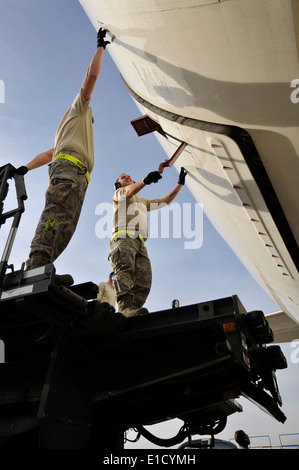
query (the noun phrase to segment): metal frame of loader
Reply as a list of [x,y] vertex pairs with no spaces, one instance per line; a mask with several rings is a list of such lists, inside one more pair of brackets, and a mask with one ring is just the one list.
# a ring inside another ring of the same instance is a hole
[[[69,448],[122,449],[126,431],[131,428],[158,445],[164,447],[172,446],[195,434],[214,435],[224,430],[229,415],[243,410],[235,399],[243,395],[280,422],[287,420],[280,408],[282,403],[277,384],[275,370],[288,367],[279,346],[265,346],[273,341],[273,335],[262,312],[258,311],[247,313],[237,296],[214,300],[152,313],[139,317],[125,318],[106,303],[96,301],[97,286],[90,282],[67,288],[55,285],[55,267],[51,264],[24,272],[23,266],[17,271],[7,263],[26,197],[24,178],[14,174],[14,168],[10,165],[0,168],[1,202],[5,199],[8,178],[15,178],[18,209],[0,216],[1,224],[11,217],[15,220],[1,261],[0,284],[0,337],[5,345],[5,363],[0,365],[0,448],[26,446],[46,449]],[[158,439],[143,426],[164,421],[170,418],[179,418],[184,422],[177,436],[169,439]]]

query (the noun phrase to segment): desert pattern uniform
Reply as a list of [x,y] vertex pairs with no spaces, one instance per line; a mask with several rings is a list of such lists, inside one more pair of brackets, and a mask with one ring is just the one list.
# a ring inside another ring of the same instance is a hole
[[118,311],[122,313],[126,310],[137,310],[143,306],[149,294],[152,281],[152,274],[151,265],[145,245],[148,234],[148,227],[147,211],[160,209],[167,204],[166,198],[162,198],[149,200],[144,198],[139,198],[135,195],[127,198],[125,188],[120,188],[115,191],[112,199],[113,203],[113,234],[110,243],[110,261],[114,274],[113,281],[117,297]]
[[[94,164],[94,150],[92,121],[89,106],[89,100],[85,101],[81,89],[74,101],[63,117],[56,132],[55,143],[52,161],[49,165],[49,185],[45,195],[45,206],[37,226],[34,237],[31,243],[29,259],[34,253],[45,253],[49,258],[49,262],[54,262],[66,247],[73,235],[77,225],[91,172]],[[30,266],[30,259],[25,263]]]

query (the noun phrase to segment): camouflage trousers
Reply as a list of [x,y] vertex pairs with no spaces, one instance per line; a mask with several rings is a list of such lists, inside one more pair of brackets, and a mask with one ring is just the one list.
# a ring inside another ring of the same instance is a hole
[[[64,160],[54,160],[49,166],[49,185],[45,195],[45,206],[37,226],[34,237],[31,243],[29,258],[36,253],[42,253],[49,256],[49,262],[54,262],[67,246],[75,231],[79,218],[87,186],[87,181],[85,176],[77,166],[71,162]],[[31,262],[27,259],[27,265]]]
[[151,265],[145,245],[139,238],[131,238],[115,238],[110,245],[110,262],[114,272],[113,281],[117,297],[118,311],[121,312],[125,309],[130,308],[136,310],[143,306],[149,294],[152,281],[152,276]]

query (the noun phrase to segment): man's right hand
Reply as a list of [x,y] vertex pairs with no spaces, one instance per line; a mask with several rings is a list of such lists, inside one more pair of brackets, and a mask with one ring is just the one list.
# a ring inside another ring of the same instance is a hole
[[104,41],[105,36],[107,32],[107,29],[104,29],[100,28],[97,34],[97,47],[103,47],[105,50],[105,48],[109,43],[110,45],[110,41]]
[[161,174],[157,171],[152,171],[154,172],[151,172],[145,177],[143,181],[145,185],[148,185],[152,183],[156,183],[162,178]]

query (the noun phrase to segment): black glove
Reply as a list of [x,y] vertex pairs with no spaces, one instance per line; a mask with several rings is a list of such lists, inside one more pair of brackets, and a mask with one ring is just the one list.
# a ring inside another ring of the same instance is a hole
[[20,167],[16,169],[15,173],[19,174],[20,175],[24,175],[28,172],[28,168],[25,166],[20,166]]
[[145,185],[148,185],[152,183],[156,183],[162,178],[161,174],[157,171],[152,171],[154,172],[151,172],[145,177],[143,181]]
[[18,168],[15,168],[13,165],[9,173],[9,178],[12,178],[15,174],[24,175],[28,172],[28,168],[26,166],[22,166]]
[[184,169],[186,168],[181,167],[181,170],[179,176],[178,184],[184,185],[185,183],[185,178],[188,172]]
[[104,41],[105,36],[108,30],[100,28],[97,34],[97,47],[103,47],[105,50],[106,45],[110,44],[110,41]]

